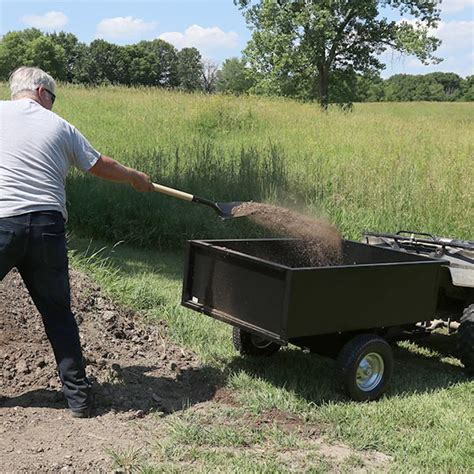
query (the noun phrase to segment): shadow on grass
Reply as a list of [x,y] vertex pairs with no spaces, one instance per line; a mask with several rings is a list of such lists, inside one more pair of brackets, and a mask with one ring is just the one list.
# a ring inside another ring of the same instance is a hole
[[[263,358],[250,358],[235,357],[225,369],[227,378],[239,377],[243,375],[249,376],[252,380],[270,384],[276,388],[283,389],[312,404],[319,405],[329,402],[348,401],[348,397],[342,391],[335,360],[308,353],[298,349],[289,348],[272,356]],[[459,383],[466,383],[470,380],[464,373],[462,367],[442,359],[455,356],[456,338],[452,336],[446,336],[435,334],[432,340],[415,343],[413,350],[394,345],[394,355],[395,363],[391,383],[385,397],[404,396],[426,393],[446,388]],[[417,353],[417,347],[431,350],[429,355]],[[438,351],[443,347],[443,352]]]
[[[93,415],[102,415],[111,411],[116,412],[138,412],[137,417],[143,416],[151,412],[161,412],[166,415],[212,399],[220,383],[221,375],[218,370],[208,366],[186,369],[180,372],[176,378],[165,376],[153,376],[149,374],[158,368],[150,366],[131,366],[121,367],[117,380],[110,382],[97,383],[92,377],[95,397]],[[66,405],[60,390],[36,389],[14,397],[3,397],[0,401],[0,407],[39,407],[55,409],[64,409]]]
[[417,340],[415,344],[421,349],[433,352],[432,356],[426,356],[428,359],[439,360],[440,358],[447,357],[457,358],[457,350],[458,338],[456,333],[450,335],[445,332],[434,332],[429,337]]
[[139,249],[119,243],[114,244],[105,242],[100,240],[84,239],[71,234],[68,239],[68,244],[69,248],[79,260],[87,260],[91,259],[96,266],[107,266],[113,270],[119,270],[121,274],[127,275],[132,277],[144,273],[158,275],[173,281],[181,281],[183,273],[185,250],[185,243],[179,252],[173,251],[168,252]]

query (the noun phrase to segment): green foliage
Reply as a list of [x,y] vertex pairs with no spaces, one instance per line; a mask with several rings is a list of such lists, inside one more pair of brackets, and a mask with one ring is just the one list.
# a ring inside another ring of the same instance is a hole
[[474,75],[473,75],[466,77],[466,78],[463,84],[463,99],[467,101],[474,101]]
[[7,80],[13,70],[27,63],[30,59],[27,53],[29,45],[31,42],[43,36],[40,30],[32,28],[16,32],[8,32],[0,39],[0,79]]
[[254,81],[251,75],[251,71],[246,67],[244,61],[238,58],[233,57],[224,61],[222,68],[219,72],[219,75],[217,85],[217,90],[220,92],[229,93],[237,95],[240,95],[248,92],[254,84]]
[[12,71],[22,65],[32,65],[43,69],[59,80],[90,85],[142,85],[172,88],[180,86],[185,90],[197,90],[201,87],[202,69],[200,53],[194,48],[185,48],[179,52],[170,44],[160,39],[145,41],[130,46],[119,46],[100,39],[95,40],[88,46],[79,42],[73,34],[64,32],[49,34],[44,34],[36,29],[29,29],[17,32],[9,32],[0,39],[0,80],[7,80]]
[[434,73],[430,74],[417,76],[402,74],[395,75],[386,80],[384,85],[385,93],[385,100],[390,101],[452,101],[461,96],[461,89],[462,79],[455,74],[449,73]]
[[[247,22],[255,29],[245,51],[245,58],[254,70],[258,80],[257,89],[274,91],[279,95],[319,100],[324,107],[329,101],[344,102],[348,99],[349,85],[355,81],[355,74],[378,70],[384,67],[376,57],[389,47],[404,54],[412,54],[425,63],[438,61],[433,54],[440,41],[428,35],[428,28],[435,26],[440,17],[436,2],[427,2],[423,0],[385,0],[376,2],[372,0],[352,2],[337,0],[276,1],[272,0],[233,0],[243,9]],[[402,14],[408,13],[417,19],[417,24],[391,21],[379,16],[382,6],[398,9]],[[331,96],[329,84],[336,89]]]
[[[472,77],[464,79],[453,73],[431,73],[423,76],[399,75],[384,81],[380,78],[378,70],[380,65],[370,57],[362,68],[361,58],[334,66],[325,78],[331,81],[331,87],[322,86],[320,71],[312,62],[317,58],[317,49],[313,51],[312,44],[324,43],[327,32],[326,26],[332,15],[321,13],[316,26],[325,28],[323,36],[318,36],[316,30],[311,38],[303,37],[298,21],[308,20],[306,11],[302,12],[297,4],[292,4],[290,11],[298,11],[299,15],[289,23],[288,4],[283,7],[274,1],[261,19],[249,11],[248,15],[261,26],[265,24],[269,31],[256,29],[245,57],[226,59],[220,71],[212,62],[202,59],[197,48],[184,48],[179,51],[169,44],[159,39],[126,46],[119,46],[103,40],[95,40],[89,46],[78,41],[75,35],[64,32],[45,34],[35,28],[8,33],[0,39],[0,79],[7,80],[11,72],[20,65],[33,65],[43,69],[62,81],[90,85],[123,85],[177,88],[186,91],[222,92],[237,95],[248,93],[261,95],[290,97],[310,101],[320,98],[323,88],[329,102],[347,104],[354,102],[395,101],[473,101]],[[411,37],[411,48],[419,47],[420,42],[403,26],[403,35]],[[421,43],[432,41],[427,37]]]
[[195,48],[184,48],[177,53],[177,73],[179,80],[179,86],[182,90],[189,91],[198,91],[201,87],[201,79],[203,72],[203,67],[201,61],[201,53]]
[[377,102],[383,100],[385,93],[384,86],[384,82],[381,77],[377,74],[372,73],[368,73],[357,77],[356,91],[354,101],[359,102]]
[[173,46],[160,39],[156,39],[152,41],[142,41],[135,45],[130,46],[128,49],[131,59],[130,68],[130,83],[133,85],[142,85],[164,87],[176,87],[179,83],[178,75],[177,52]]
[[62,79],[67,82],[87,82],[85,76],[80,74],[86,60],[86,52],[87,48],[85,44],[79,42],[76,36],[71,33],[60,32],[47,35],[55,44],[63,49],[65,57],[64,70],[64,76]]
[[28,43],[25,53],[26,60],[24,64],[41,68],[59,80],[64,80],[66,76],[65,64],[66,58],[64,49],[60,46],[55,44],[53,40],[49,37],[41,36],[36,38]]
[[357,77],[357,83],[355,89],[355,102],[370,102],[387,101],[394,102],[417,101],[472,101],[472,75],[464,79],[453,73],[436,72],[423,75],[419,75],[397,74],[383,81],[378,74],[367,74]]
[[87,82],[94,85],[105,84],[125,84],[129,83],[128,75],[129,61],[127,50],[121,47],[101,39],[97,39],[92,42],[89,47],[85,59],[85,70],[87,78]]
[[441,85],[443,89],[443,100],[448,100],[452,101],[458,99],[462,93],[463,79],[456,74],[452,73],[435,72],[425,75],[429,79],[433,79],[437,83]]

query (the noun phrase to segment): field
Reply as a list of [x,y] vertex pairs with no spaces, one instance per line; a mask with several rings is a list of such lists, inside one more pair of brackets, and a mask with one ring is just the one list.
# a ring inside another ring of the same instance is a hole
[[[359,104],[349,115],[335,109],[324,115],[314,104],[299,104],[292,101],[181,94],[162,91],[113,88],[87,90],[83,88],[65,87],[59,90],[56,111],[80,129],[99,151],[149,173],[157,182],[219,201],[251,200],[278,203],[315,214],[328,216],[346,237],[358,238],[364,229],[387,231],[413,229],[465,238],[472,237],[474,178],[472,133],[473,105],[466,103]],[[257,232],[239,221],[222,223],[211,215],[212,211],[165,197],[149,195],[137,196],[131,189],[95,181],[81,174],[72,174],[68,183],[71,228],[84,236],[156,247],[179,247],[184,239],[194,236],[234,236]]]
[[[165,319],[170,340],[195,353],[220,395],[203,407],[187,405],[160,420],[158,429],[149,433],[150,444],[146,449],[116,450],[111,456],[117,468],[147,472],[220,471],[248,472],[331,471],[473,472],[474,383],[465,378],[450,341],[441,333],[426,344],[400,343],[395,352],[396,364],[392,387],[382,400],[364,405],[350,402],[336,390],[333,378],[334,362],[289,347],[263,362],[238,358],[231,345],[230,327],[186,310],[179,305],[184,241],[196,237],[251,237],[265,234],[242,219],[222,223],[211,210],[156,194],[138,194],[128,187],[102,182],[74,172],[68,180],[72,265],[94,277],[108,294],[125,306],[144,313],[151,325]],[[350,114],[335,109],[324,115],[315,105],[275,99],[190,95],[162,91],[115,88],[92,89],[59,87],[56,112],[78,127],[100,152],[149,173],[154,181],[218,201],[253,200],[286,206],[316,216],[327,216],[346,238],[358,239],[364,229],[392,232],[404,228],[473,240],[474,202],[473,105],[462,103],[357,104]]]

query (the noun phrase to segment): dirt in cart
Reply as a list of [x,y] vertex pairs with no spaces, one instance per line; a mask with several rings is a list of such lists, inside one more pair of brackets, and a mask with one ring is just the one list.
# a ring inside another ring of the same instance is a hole
[[100,289],[83,274],[71,270],[72,307],[79,325],[88,374],[95,385],[95,419],[80,420],[72,419],[61,392],[52,351],[43,328],[41,318],[34,306],[18,273],[13,270],[0,284],[0,449],[3,472],[28,471],[35,467],[36,472],[70,469],[79,472],[106,470],[110,468],[110,457],[106,453],[107,449],[127,449],[130,445],[143,446],[149,442],[149,432],[159,418],[153,414],[167,414],[212,398],[216,388],[210,384],[209,372],[200,365],[195,355],[174,345],[167,340],[165,325],[147,325],[140,315],[120,307],[101,294]]
[[[237,217],[247,216],[251,221],[275,234],[298,239],[301,241],[289,246],[287,254],[284,258],[284,263],[293,267],[334,265],[342,261],[342,237],[336,228],[325,219],[310,217],[286,208],[262,203],[248,202],[242,204],[235,209],[233,214]],[[267,256],[275,261],[283,259],[281,255]]]

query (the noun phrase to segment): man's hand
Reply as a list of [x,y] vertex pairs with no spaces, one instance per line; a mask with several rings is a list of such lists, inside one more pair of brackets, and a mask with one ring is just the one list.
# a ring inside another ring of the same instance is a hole
[[153,185],[150,178],[147,174],[134,170],[133,171],[132,179],[131,183],[134,189],[140,192],[149,192],[154,190]]

